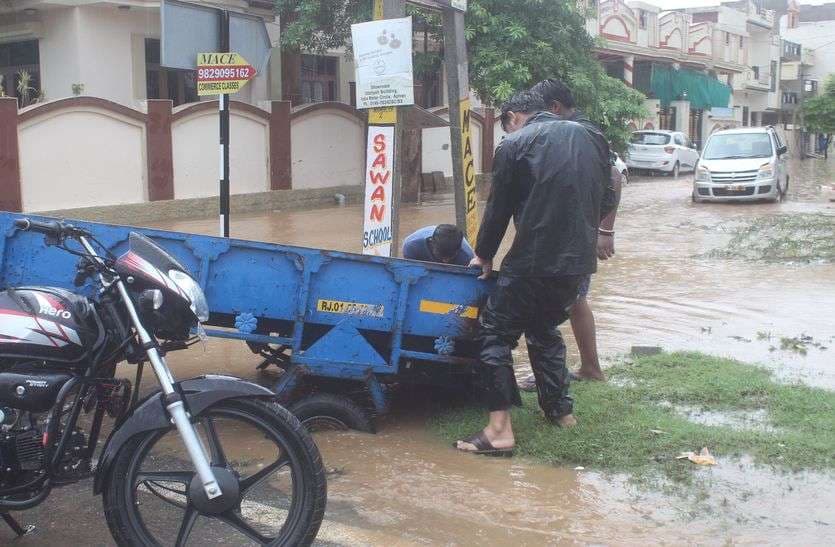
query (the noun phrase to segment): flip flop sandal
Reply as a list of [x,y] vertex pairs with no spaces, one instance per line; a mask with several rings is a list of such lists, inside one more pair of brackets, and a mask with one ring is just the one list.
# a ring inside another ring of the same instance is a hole
[[[509,448],[495,448],[485,435],[483,431],[479,432],[457,442],[453,443],[453,447],[457,450],[461,452],[487,456],[496,457],[513,457],[515,450],[513,447]],[[462,442],[470,444],[476,447],[476,450],[469,450],[458,448],[458,442]]]

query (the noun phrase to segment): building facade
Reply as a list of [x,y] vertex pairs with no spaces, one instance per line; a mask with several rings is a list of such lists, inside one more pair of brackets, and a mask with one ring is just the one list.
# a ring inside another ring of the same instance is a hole
[[[129,107],[149,99],[172,99],[176,105],[197,101],[195,72],[170,69],[160,66],[160,40],[161,22],[159,2],[147,0],[112,1],[62,0],[11,0],[0,4],[0,75],[3,79],[2,90],[6,96],[21,96],[20,87],[30,89],[24,103],[65,98],[76,95],[88,95],[107,99]],[[259,0],[232,0],[205,4],[217,7],[225,7],[264,18],[273,43],[277,43],[279,26],[275,23],[272,2]],[[272,65],[264,74],[260,74],[237,95],[237,99],[252,103],[275,98]]]
[[782,47],[776,13],[751,0],[724,3],[718,6],[669,11],[644,2],[619,0],[581,1],[580,6],[588,11],[587,31],[599,40],[598,56],[610,75],[619,78],[647,96],[646,107],[650,114],[646,120],[633,120],[635,128],[657,128],[683,130],[699,145],[715,130],[732,126],[776,124],[780,118],[783,97],[780,88],[780,74]]

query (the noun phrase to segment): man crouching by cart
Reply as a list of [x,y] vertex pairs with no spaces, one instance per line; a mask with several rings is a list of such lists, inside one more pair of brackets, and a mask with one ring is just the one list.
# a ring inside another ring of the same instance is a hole
[[512,217],[516,230],[512,245],[502,263],[495,291],[490,297],[480,316],[480,373],[490,420],[483,430],[454,444],[458,450],[486,455],[511,456],[515,443],[509,410],[513,405],[522,406],[513,368],[512,352],[524,332],[536,381],[539,403],[546,418],[556,425],[567,428],[577,423],[572,414],[565,344],[557,327],[567,319],[583,278],[596,271],[596,243],[600,218],[608,212],[603,204],[613,202],[605,183],[609,170],[608,153],[582,124],[561,119],[549,112],[541,96],[530,92],[520,92],[502,106],[501,123],[508,134],[496,150],[491,191],[480,228],[472,266],[480,266],[485,277],[492,272],[492,262]]

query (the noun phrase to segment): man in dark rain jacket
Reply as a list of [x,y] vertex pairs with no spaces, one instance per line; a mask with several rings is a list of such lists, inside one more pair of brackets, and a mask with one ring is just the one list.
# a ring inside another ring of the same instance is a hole
[[596,244],[600,219],[608,212],[603,204],[611,201],[605,181],[609,172],[608,148],[579,123],[561,120],[547,109],[541,95],[522,91],[502,106],[502,124],[508,135],[496,150],[491,191],[480,229],[472,265],[481,267],[485,276],[492,272],[492,262],[512,217],[516,230],[513,243],[502,264],[496,289],[489,299],[480,317],[481,375],[489,413],[489,423],[483,430],[456,443],[458,450],[490,455],[511,455],[515,444],[509,410],[514,405],[521,406],[521,401],[512,366],[512,351],[522,333],[526,335],[531,363],[536,379],[539,403],[547,418],[561,426],[573,426],[572,401],[568,394],[568,373],[565,361],[565,346],[557,326],[567,319],[583,278],[596,271]]

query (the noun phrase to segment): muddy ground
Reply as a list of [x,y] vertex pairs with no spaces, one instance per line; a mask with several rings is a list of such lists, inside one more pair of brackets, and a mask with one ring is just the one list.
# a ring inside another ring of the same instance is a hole
[[[754,467],[744,460],[720,462],[719,467],[699,472],[710,476],[711,490],[695,498],[633,486],[624,476],[606,476],[592,469],[578,470],[540,466],[519,459],[496,461],[458,454],[425,431],[427,405],[400,405],[380,423],[378,435],[322,433],[316,437],[329,468],[337,472],[330,477],[328,515],[319,540],[321,545],[475,545],[532,545],[578,543],[636,544],[649,542],[727,544],[798,543],[806,545],[829,543],[835,524],[835,481],[832,476],[815,473],[789,474]],[[835,184],[835,163],[793,162],[789,200],[779,204],[692,204],[689,174],[678,179],[637,177],[626,187],[617,226],[617,257],[602,266],[592,285],[591,298],[596,313],[601,353],[611,356],[628,351],[632,345],[658,345],[670,350],[690,349],[762,363],[779,371],[780,377],[835,389],[835,263],[766,263],[704,256],[729,242],[734,226],[759,217],[777,214],[835,212],[828,186]],[[361,211],[358,207],[233,217],[232,234],[236,237],[351,251],[359,250]],[[38,527],[35,533],[16,545],[112,545],[98,498],[92,496],[89,482],[56,491],[47,503],[20,516]],[[196,348],[171,357],[175,375],[185,377],[205,371],[224,372],[268,382],[254,371],[256,360],[241,344],[212,340],[207,354]],[[402,232],[453,219],[450,196],[439,196],[403,211]],[[157,227],[214,234],[216,219],[161,224]],[[827,349],[810,344],[804,354],[781,339],[800,339],[804,335]],[[221,544],[241,544],[240,536],[216,537]],[[526,354],[517,355],[521,375],[525,371]],[[572,360],[576,362],[576,350],[567,328]],[[12,537],[0,529],[0,542]]]

